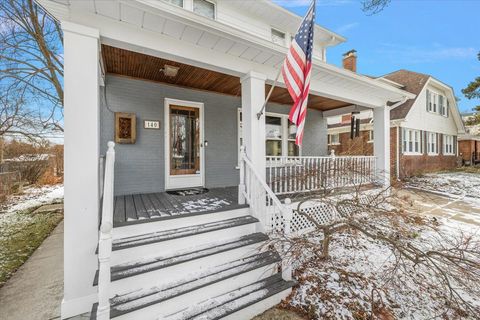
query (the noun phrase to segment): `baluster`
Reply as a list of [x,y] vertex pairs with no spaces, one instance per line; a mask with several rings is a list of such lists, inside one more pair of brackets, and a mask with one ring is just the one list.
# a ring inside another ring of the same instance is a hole
[[[291,224],[293,216],[293,211],[291,207],[291,202],[290,198],[286,198],[285,200],[285,204],[283,212],[284,232],[284,234],[287,238],[291,233]],[[292,268],[291,264],[285,256],[282,260],[282,277],[285,281],[289,281],[292,280]],[[287,248],[284,248],[284,252],[288,252],[289,247],[285,247]]]
[[104,189],[102,204],[102,219],[100,228],[98,257],[99,261],[98,295],[98,300],[97,319],[102,320],[110,319],[110,302],[109,298],[110,294],[111,274],[110,260],[112,249],[113,207],[114,209],[114,169],[115,157],[114,142],[110,141],[108,144],[108,149],[105,162],[105,176],[103,185]]
[[240,181],[238,191],[238,203],[241,204],[245,204],[245,194],[244,196],[245,190],[245,163],[244,159],[245,153],[245,147],[241,145],[240,154],[240,173],[239,171],[240,177]]

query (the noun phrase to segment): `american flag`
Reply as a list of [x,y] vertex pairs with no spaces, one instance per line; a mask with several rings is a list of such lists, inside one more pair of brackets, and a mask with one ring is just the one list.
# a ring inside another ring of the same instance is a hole
[[310,81],[312,65],[312,59],[315,13],[315,0],[313,0],[311,5],[298,30],[292,42],[282,68],[282,75],[288,90],[294,102],[291,110],[289,116],[290,121],[294,123],[297,127],[296,138],[296,145],[300,146],[302,144],[305,120],[307,111],[307,105],[310,86]]

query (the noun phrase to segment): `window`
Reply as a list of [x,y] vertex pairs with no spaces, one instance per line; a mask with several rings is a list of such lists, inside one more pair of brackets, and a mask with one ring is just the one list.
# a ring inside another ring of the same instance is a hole
[[184,4],[183,6],[183,0],[162,0],[164,1],[172,4],[183,8]]
[[422,152],[422,135],[420,130],[416,130],[404,128],[402,128],[402,149],[405,154],[421,154]]
[[[295,144],[295,140],[297,129],[295,125],[288,120],[288,115],[267,113],[265,121],[266,123],[266,156],[300,156],[300,148]],[[238,146],[239,150],[243,143],[243,136],[242,113],[240,107],[238,110]]]
[[373,130],[369,130],[369,135],[368,142],[371,143],[374,141],[374,132]]
[[437,113],[443,116],[448,117],[448,113],[449,103],[448,99],[444,96],[438,93],[434,92],[430,90],[427,90],[427,111],[434,113]]
[[443,135],[443,154],[448,155],[455,155],[456,153],[456,137],[451,135]]
[[199,15],[206,17],[206,18],[215,19],[215,4],[212,2],[205,0],[193,0],[193,12],[194,12]]
[[299,147],[295,144],[297,128],[287,117],[288,125],[288,156],[297,156],[301,153],[299,151]]
[[328,144],[331,145],[340,145],[339,134],[337,133],[335,134],[329,134],[328,137]]
[[430,155],[434,155],[438,154],[438,148],[437,133],[429,132],[427,134],[427,153]]
[[265,123],[266,121],[266,156],[282,156],[282,118],[275,116],[266,116]]
[[271,29],[271,31],[272,41],[277,44],[281,45],[285,45],[285,33],[282,32],[274,29]]

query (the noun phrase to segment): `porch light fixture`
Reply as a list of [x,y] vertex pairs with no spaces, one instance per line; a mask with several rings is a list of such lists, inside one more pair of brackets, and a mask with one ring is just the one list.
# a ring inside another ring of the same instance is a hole
[[163,72],[165,76],[170,77],[176,77],[178,73],[179,67],[174,66],[165,64],[164,66],[165,67],[159,70],[162,72]]

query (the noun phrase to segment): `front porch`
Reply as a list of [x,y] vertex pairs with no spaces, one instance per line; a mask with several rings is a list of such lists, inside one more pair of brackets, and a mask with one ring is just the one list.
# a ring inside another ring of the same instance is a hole
[[134,224],[173,218],[180,216],[191,216],[199,214],[206,214],[215,212],[232,210],[247,206],[238,204],[238,187],[227,187],[221,188],[204,189],[204,193],[194,194],[174,194],[167,192],[137,194],[116,196],[114,206],[114,227],[117,227]]
[[[380,176],[379,183],[388,185],[389,142],[389,105],[406,97],[403,91],[317,60],[313,63],[310,95],[302,149],[293,148],[290,137],[295,131],[286,119],[292,102],[283,82],[278,83],[263,115],[257,116],[288,48],[228,30],[219,31],[215,22],[195,22],[184,12],[169,11],[168,4],[156,3],[154,8],[145,2],[136,5],[135,12],[144,12],[140,29],[123,19],[113,19],[86,8],[72,21],[63,22],[65,57],[65,285],[62,318],[78,314],[98,301],[99,320],[115,315],[122,319],[159,319],[180,311],[179,306],[190,304],[200,305],[203,300],[224,295],[230,303],[239,306],[239,289],[252,285],[266,293],[255,298],[262,309],[276,304],[290,293],[291,270],[285,265],[279,275],[281,259],[275,252],[259,253],[258,247],[267,240],[265,234],[277,229],[287,232],[304,228],[306,223],[293,217],[287,199],[279,199],[296,193],[342,187],[358,175],[343,175],[346,169],[364,168],[364,176]],[[373,109],[375,137],[374,148],[375,159],[354,161],[328,157],[326,117],[364,109]],[[137,131],[129,143],[106,144],[116,139],[116,113],[128,113]],[[139,306],[133,297],[124,308],[130,314],[115,314],[119,295],[136,296],[140,289],[145,295],[142,299],[148,300],[153,289],[169,285],[169,296],[157,291],[159,299]],[[112,279],[112,269],[128,264],[135,268],[146,259],[155,264],[155,268],[120,279]],[[198,207],[205,195],[196,197],[167,195],[166,191],[193,187],[209,188],[208,203]],[[192,270],[197,271],[194,289],[185,276]],[[265,156],[294,158],[280,161],[270,168],[272,161]],[[192,255],[196,258],[176,263],[178,256]],[[98,165],[102,154],[107,154],[104,168]],[[98,270],[98,286],[92,286],[92,278]],[[181,293],[176,290],[178,281],[185,281]],[[254,308],[245,308],[236,312],[254,312]],[[72,7],[83,6],[83,2],[72,2]],[[235,270],[221,269],[226,265],[235,266]],[[155,124],[152,129],[144,123],[148,120]],[[242,319],[251,318],[250,314],[243,313]],[[99,212],[102,216],[99,233]],[[239,270],[247,262],[248,268]],[[177,73],[166,73],[173,68]],[[129,5],[119,1],[121,7]]]

